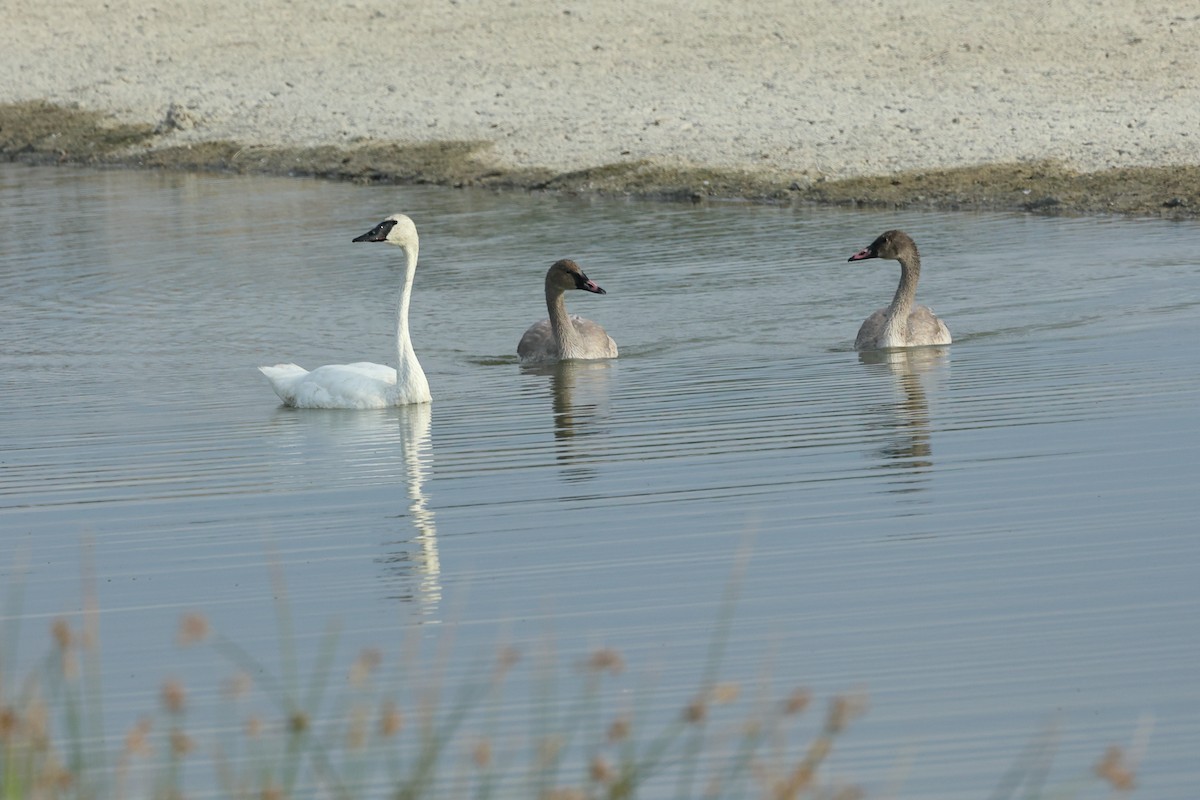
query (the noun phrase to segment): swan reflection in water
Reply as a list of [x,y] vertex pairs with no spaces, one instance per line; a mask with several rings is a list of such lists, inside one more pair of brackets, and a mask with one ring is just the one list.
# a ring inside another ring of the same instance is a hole
[[[383,567],[387,598],[413,603],[422,622],[439,622],[442,585],[435,516],[425,486],[432,473],[431,404],[421,404],[373,411],[331,411],[311,412],[280,408],[272,420],[279,450],[272,464],[278,473],[272,481],[304,496],[315,487],[353,486],[359,501],[379,505],[378,524],[357,532],[362,538],[359,546],[377,551],[373,561]],[[306,506],[292,512],[306,518],[322,518],[328,513],[322,492],[314,493]],[[352,533],[339,528],[328,531],[317,528],[314,534],[343,536]],[[405,508],[396,508],[404,491]]]
[[400,408],[395,411],[400,429],[401,446],[407,481],[408,516],[415,530],[415,536],[399,540],[397,544],[416,544],[415,552],[400,551],[384,558],[400,574],[415,572],[417,579],[415,595],[401,596],[401,599],[416,599],[425,622],[436,623],[442,594],[441,572],[434,512],[429,508],[424,486],[432,471],[431,404],[419,404]]
[[548,376],[552,403],[556,458],[563,469],[563,478],[569,482],[590,480],[597,473],[593,465],[602,446],[602,439],[596,438],[606,430],[601,423],[608,417],[610,384],[615,361],[569,360],[550,365],[521,367],[524,372]]
[[936,380],[938,374],[949,362],[949,347],[919,347],[915,348],[864,351],[859,353],[860,363],[890,376],[897,391],[894,401],[878,404],[879,418],[870,427],[883,435],[883,443],[877,451],[881,459],[878,468],[894,474],[899,485],[895,492],[917,492],[925,489],[934,464],[931,440],[931,423],[925,383]]

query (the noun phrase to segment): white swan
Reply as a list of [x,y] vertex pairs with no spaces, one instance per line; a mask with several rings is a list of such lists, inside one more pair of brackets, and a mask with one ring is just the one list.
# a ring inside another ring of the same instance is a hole
[[541,363],[572,359],[599,359],[616,358],[618,353],[617,345],[601,326],[589,320],[567,314],[563,295],[566,290],[577,289],[604,295],[606,291],[589,279],[574,261],[564,259],[554,263],[547,272],[545,280],[545,295],[549,317],[532,325],[521,338],[517,350],[521,363]]
[[259,367],[285,405],[302,408],[345,408],[354,409],[377,408],[431,402],[428,382],[412,347],[408,329],[409,303],[418,255],[419,242],[415,224],[404,214],[394,214],[368,232],[355,238],[353,242],[386,242],[403,248],[406,261],[405,277],[398,304],[397,329],[398,370],[388,366],[367,362],[322,366],[310,372],[294,364]]
[[920,269],[920,257],[915,242],[902,230],[889,230],[878,237],[867,247],[850,256],[848,262],[876,258],[899,260],[901,267],[901,279],[891,304],[874,312],[863,323],[858,332],[855,343],[855,350],[865,350],[951,344],[951,336],[945,324],[927,307],[914,304]]

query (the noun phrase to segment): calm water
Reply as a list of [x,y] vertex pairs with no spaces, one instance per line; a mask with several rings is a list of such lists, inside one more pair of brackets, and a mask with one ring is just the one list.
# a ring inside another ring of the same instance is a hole
[[[1055,724],[1054,785],[1083,776],[1105,748],[1148,733],[1139,797],[1193,798],[1200,737],[1200,457],[1200,224],[622,203],[268,179],[0,167],[0,522],[4,592],[19,586],[23,664],[42,654],[50,619],[79,609],[89,562],[100,603],[106,710],[121,721],[153,708],[164,676],[186,678],[197,706],[215,702],[221,662],[172,643],[179,614],[201,608],[217,628],[270,663],[280,629],[271,570],[281,573],[304,660],[331,621],[341,624],[343,650],[454,638],[447,681],[472,673],[499,641],[534,648],[548,641],[569,660],[602,643],[621,650],[632,674],[657,686],[641,702],[648,717],[677,715],[697,687],[739,552],[748,552],[720,676],[747,685],[808,686],[821,698],[860,686],[870,690],[871,710],[840,742],[826,775],[904,797],[986,797],[1028,744]],[[413,215],[423,239],[412,312],[413,337],[436,399],[431,409],[348,412],[283,410],[256,366],[390,360],[399,251],[349,241],[398,209]],[[859,322],[891,297],[899,271],[894,262],[846,263],[846,258],[889,226],[908,229],[926,256],[920,299],[934,306],[956,336],[952,347],[871,360],[850,349]],[[514,363],[519,334],[544,313],[540,284],[547,265],[574,257],[609,294],[569,296],[568,307],[602,323],[622,348],[620,360],[530,372]],[[516,720],[530,705],[514,696],[498,713]]]

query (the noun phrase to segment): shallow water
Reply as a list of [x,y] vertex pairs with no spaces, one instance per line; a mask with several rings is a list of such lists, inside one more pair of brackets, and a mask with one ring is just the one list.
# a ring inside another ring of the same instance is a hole
[[[454,637],[446,681],[469,674],[497,642],[546,643],[570,659],[601,643],[620,649],[633,673],[654,675],[644,713],[669,718],[693,695],[723,612],[732,611],[720,677],[747,685],[810,686],[820,698],[863,685],[872,708],[839,743],[828,777],[911,798],[986,796],[1048,723],[1056,727],[1052,785],[1084,775],[1106,747],[1150,733],[1139,779],[1141,797],[1191,798],[1200,736],[1200,547],[1197,530],[1200,279],[1196,223],[649,204],[251,178],[0,166],[0,394],[0,523],[6,554],[0,568],[27,665],[42,652],[50,619],[79,608],[91,574],[101,612],[106,709],[116,717],[145,713],[167,673],[186,677],[199,705],[217,702],[213,661],[173,646],[175,622],[184,610],[203,609],[217,629],[270,661],[280,633],[275,596],[286,593],[298,647],[309,661],[328,622],[339,621],[345,648]],[[396,209],[412,214],[423,237],[411,319],[415,344],[435,396],[433,408],[351,412],[282,409],[256,366],[294,360],[305,367],[356,360],[390,361],[399,251],[349,241]],[[889,226],[909,230],[926,258],[919,299],[935,307],[956,337],[951,347],[864,358],[850,348],[860,320],[889,299],[899,272],[893,262],[846,263],[846,258]],[[522,330],[544,315],[540,282],[548,264],[571,256],[609,293],[568,297],[570,310],[601,322],[622,348],[619,361],[523,370],[513,356]],[[517,719],[529,709],[514,699],[500,713]],[[736,603],[723,598],[737,573]]]

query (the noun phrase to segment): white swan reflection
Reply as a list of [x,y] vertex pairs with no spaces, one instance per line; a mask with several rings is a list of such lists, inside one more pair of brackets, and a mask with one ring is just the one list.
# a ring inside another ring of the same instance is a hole
[[[437,622],[442,596],[441,571],[435,515],[425,486],[432,476],[431,404],[420,404],[388,409],[365,411],[329,411],[313,412],[282,408],[276,412],[271,424],[278,449],[273,460],[271,484],[297,498],[285,512],[296,525],[308,526],[307,535],[329,535],[319,520],[327,519],[326,494],[312,489],[352,486],[363,491],[367,501],[381,506],[383,513],[371,515],[384,529],[379,531],[374,524],[361,532],[363,546],[383,549],[373,560],[382,565],[389,598],[414,603],[423,622]],[[405,509],[395,508],[402,480],[406,497]]]
[[429,500],[423,486],[432,474],[431,404],[419,404],[396,409],[400,429],[402,453],[406,472],[409,515],[416,533],[409,541],[417,545],[416,551],[406,556],[417,577],[415,598],[427,622],[441,622],[437,617],[442,597],[441,570],[434,511],[429,508]]

